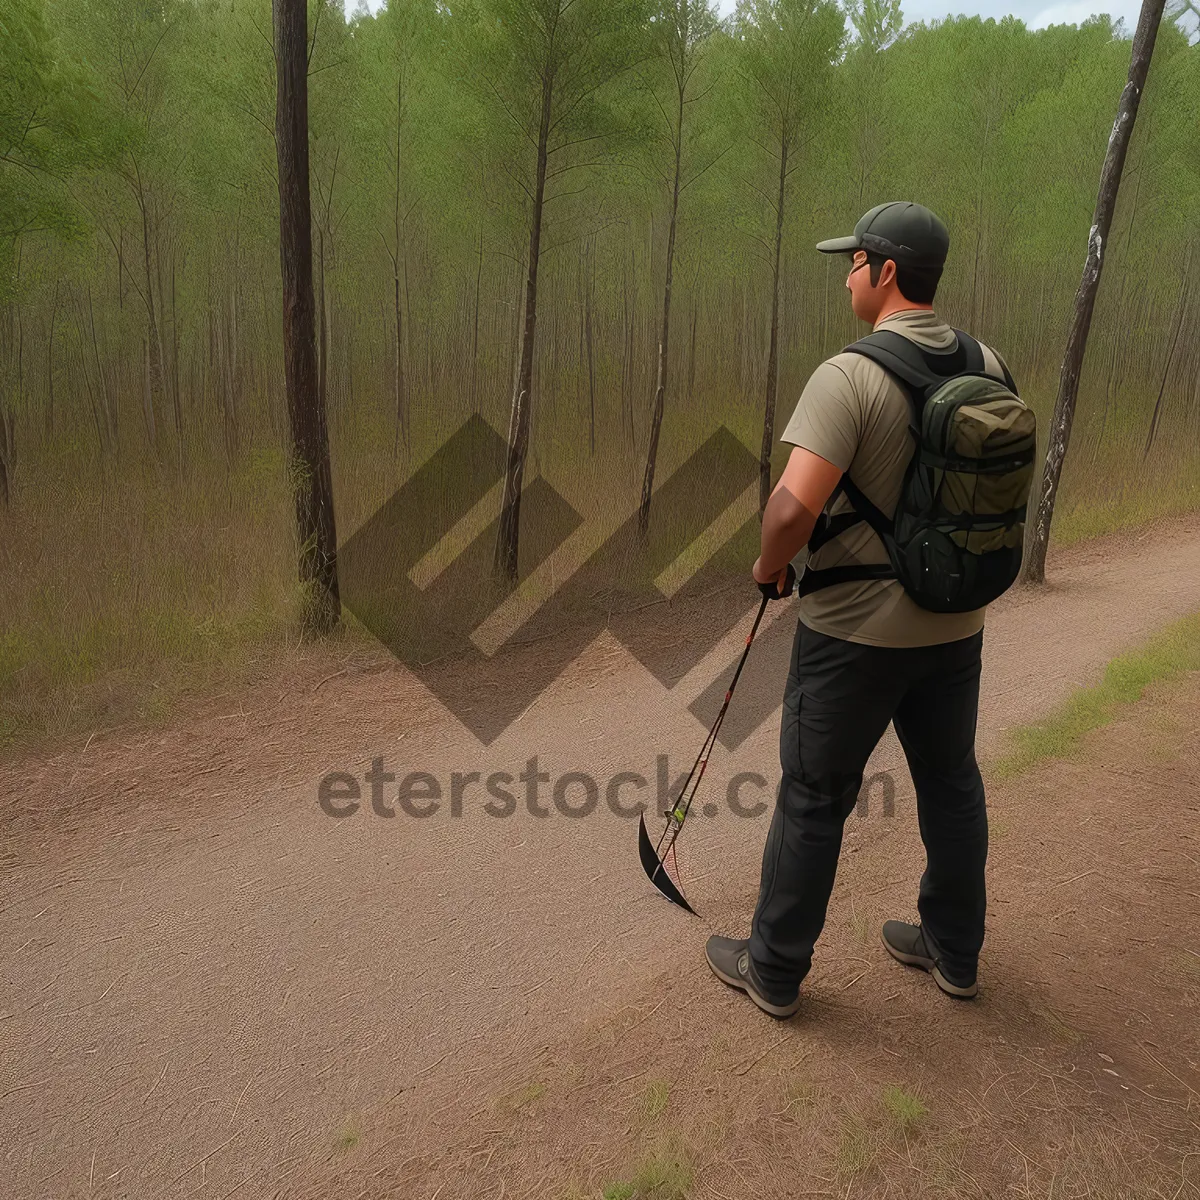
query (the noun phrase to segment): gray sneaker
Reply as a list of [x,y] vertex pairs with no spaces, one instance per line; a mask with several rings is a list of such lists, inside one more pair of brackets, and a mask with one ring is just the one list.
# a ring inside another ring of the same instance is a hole
[[969,975],[948,968],[943,959],[935,955],[927,944],[921,926],[890,919],[883,924],[882,939],[884,946],[891,956],[901,963],[918,967],[931,973],[936,984],[943,992],[956,998],[967,999],[974,997],[978,990],[977,981],[973,972]]
[[706,943],[706,957],[710,968],[717,977],[730,986],[743,990],[761,1010],[778,1019],[790,1017],[800,1008],[801,1000],[798,984],[790,998],[767,994],[756,974],[748,950],[748,940],[711,936]]

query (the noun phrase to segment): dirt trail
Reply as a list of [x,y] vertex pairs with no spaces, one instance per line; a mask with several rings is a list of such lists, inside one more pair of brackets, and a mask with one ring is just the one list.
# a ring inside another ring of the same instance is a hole
[[965,1199],[1183,1200],[1200,1197],[1200,948],[1194,920],[1200,898],[1200,768],[1193,749],[1200,716],[1200,671],[1154,687],[1112,725],[1092,733],[1069,761],[1052,762],[991,791],[991,932],[982,961],[984,992],[968,1006],[942,997],[927,976],[894,963],[877,943],[880,922],[911,904],[911,878],[888,878],[895,863],[920,858],[919,836],[907,821],[844,862],[801,1013],[783,1025],[757,1013],[739,994],[715,984],[697,954],[667,960],[666,970],[633,988],[624,1009],[585,1023],[559,1045],[489,1078],[449,1106],[398,1105],[388,1129],[393,1142],[337,1153],[294,1196],[494,1198],[503,1195],[583,1200],[793,1200],[798,1195],[863,1200]]
[[[691,898],[708,920],[690,924],[649,890],[636,860],[634,823],[599,807],[586,820],[561,816],[549,796],[555,779],[578,770],[603,783],[624,770],[646,776],[653,805],[657,755],[668,754],[672,778],[690,765],[704,730],[686,706],[722,672],[744,635],[744,623],[674,689],[665,689],[614,640],[603,635],[495,742],[485,749],[404,671],[303,671],[263,683],[153,734],[107,735],[53,758],[28,758],[0,766],[5,838],[0,896],[0,1113],[5,1131],[0,1196],[260,1196],[308,1186],[357,1145],[383,1157],[420,1126],[427,1141],[491,1080],[533,1061],[589,1022],[612,1020],[664,972],[693,974],[706,926],[736,933],[749,919],[767,816],[738,820],[721,802],[733,774],[757,770],[774,786],[778,726],[771,718],[711,763],[702,796],[718,803],[715,817],[692,822],[682,862]],[[1048,591],[1008,596],[989,614],[980,741],[985,754],[1006,727],[1035,717],[1163,623],[1196,609],[1200,592],[1200,520],[1189,518],[1058,556]],[[334,769],[362,775],[378,755],[394,773],[430,771],[448,794],[432,817],[327,816],[316,805],[317,780]],[[896,771],[895,819],[853,819],[846,847],[877,887],[894,887],[898,904],[916,890],[918,856],[892,857],[888,837],[915,822],[897,745],[889,734],[870,769]],[[486,816],[482,785],[467,788],[461,817],[450,815],[451,772],[521,772],[536,754],[546,815]],[[782,604],[753,654],[754,672],[740,688],[780,690],[796,613]],[[677,613],[658,612],[663,637],[685,638]]]

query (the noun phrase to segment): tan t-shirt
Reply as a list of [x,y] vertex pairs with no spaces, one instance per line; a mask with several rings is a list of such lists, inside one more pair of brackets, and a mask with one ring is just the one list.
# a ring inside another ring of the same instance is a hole
[[[861,491],[885,514],[893,514],[915,444],[909,429],[911,406],[905,390],[883,368],[860,354],[842,352],[825,361],[813,373],[780,440],[807,449],[846,471]],[[947,615],[918,607],[896,580],[869,580],[832,585],[800,599],[800,619],[814,630],[846,641],[901,648],[942,643],[969,637],[983,628],[985,609]],[[814,569],[851,565],[887,564],[888,556],[876,532],[864,521],[822,546],[811,558]],[[921,346],[941,350],[952,348],[956,340],[952,328],[929,310],[909,310],[889,316],[875,328],[899,333]],[[983,346],[986,372],[1003,380],[1001,361],[995,352]],[[853,509],[843,494],[825,508],[830,515]]]

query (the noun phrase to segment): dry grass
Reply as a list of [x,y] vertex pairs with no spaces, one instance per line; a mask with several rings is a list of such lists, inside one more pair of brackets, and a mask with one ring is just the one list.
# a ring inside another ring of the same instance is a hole
[[14,507],[0,522],[0,748],[127,718],[152,720],[165,714],[178,691],[206,678],[225,681],[250,659],[290,639],[297,593],[290,564],[294,546],[282,497],[282,459],[261,453],[233,472],[167,478],[153,469],[100,473],[82,462],[18,493]]
[[[295,546],[283,455],[266,430],[232,468],[218,455],[195,458],[183,472],[132,455],[104,467],[82,447],[60,449],[51,460],[23,463],[10,511],[0,513],[0,751],[124,722],[164,720],[182,693],[230,683],[298,638],[299,589],[295,579]],[[1087,419],[1081,419],[1075,454],[1069,459],[1054,530],[1056,544],[1066,544],[1200,504],[1200,456],[1166,440],[1143,463],[1136,423],[1127,431],[1109,427],[1102,455],[1095,455]],[[537,428],[527,481],[542,471],[590,528],[611,530],[636,507],[641,480],[639,463],[627,444],[599,444],[593,457],[584,440],[545,424]],[[418,423],[412,457],[393,458],[388,430],[364,425],[334,432],[335,492],[342,542],[391,494],[409,469],[448,437],[464,415],[448,412]],[[666,480],[705,432],[723,421],[747,448],[758,445],[758,408],[698,394],[688,413],[675,414],[698,433],[690,446],[675,437],[665,442],[657,480]],[[519,611],[531,612],[573,567],[568,546],[518,596]],[[754,538],[724,546],[713,565],[735,577],[755,555]],[[681,547],[690,538],[661,517],[652,534]],[[374,647],[369,635],[348,615],[343,634],[353,646]],[[441,522],[441,513],[411,513],[413,522]]]
[[1120,442],[1106,441],[1103,454],[1097,455],[1087,442],[1076,447],[1075,456],[1068,459],[1064,482],[1056,508],[1053,530],[1054,545],[1065,546],[1147,523],[1158,518],[1200,509],[1200,458],[1188,440],[1157,447],[1148,459],[1142,459],[1140,433]]
[[[0,512],[0,751],[130,720],[151,721],[165,717],[181,692],[230,683],[259,660],[298,642],[300,595],[284,457],[279,451],[259,450],[232,470],[217,459],[177,477],[172,468],[128,462],[106,470],[82,455],[53,469],[22,471],[12,509]],[[554,485],[591,526],[609,531],[637,507],[638,487],[634,481],[613,482],[618,474],[609,460],[585,456],[554,471]],[[345,446],[345,459],[359,465],[354,474],[334,476],[341,542],[392,492],[399,480],[385,440],[357,453]],[[533,612],[572,565],[564,560],[534,580],[517,597],[519,612]],[[368,635],[347,612],[343,635],[354,645],[375,646]],[[689,539],[662,519],[652,535],[669,545],[685,545]],[[718,557],[733,566],[747,560],[751,546],[727,546]],[[660,466],[660,481],[678,467],[680,457],[666,453]],[[437,512],[411,515],[416,522],[445,521]]]

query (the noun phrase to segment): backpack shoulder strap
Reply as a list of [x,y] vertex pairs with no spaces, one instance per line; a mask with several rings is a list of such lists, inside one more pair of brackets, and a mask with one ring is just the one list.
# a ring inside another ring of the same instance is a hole
[[954,329],[959,347],[963,350],[965,357],[964,365],[959,370],[970,373],[985,373],[986,369],[985,359],[982,348],[976,339],[962,330]]
[[1005,385],[1012,394],[1019,397],[1019,393],[1014,379],[1007,365],[1001,358],[999,354],[993,348],[992,353],[1000,368]]
[[921,396],[928,388],[939,380],[941,373],[933,371],[919,347],[909,339],[891,330],[883,330],[869,334],[844,348],[846,352],[859,354],[875,362],[897,378],[916,396]]
[[922,397],[932,387],[946,379],[961,373],[982,373],[986,367],[982,348],[976,340],[963,331],[955,329],[956,343],[950,350],[938,351],[923,348],[894,330],[883,330],[872,333],[845,347],[845,351],[861,354],[882,366],[907,386],[915,398]]

